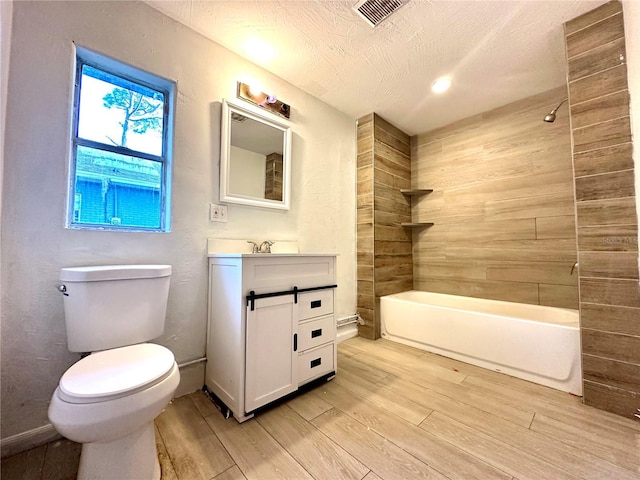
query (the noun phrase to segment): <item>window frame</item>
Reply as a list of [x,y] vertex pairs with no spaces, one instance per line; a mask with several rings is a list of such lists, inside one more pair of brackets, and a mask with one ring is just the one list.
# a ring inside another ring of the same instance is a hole
[[[173,137],[176,83],[119,61],[76,45],[75,50],[75,63],[73,87],[73,105],[71,135],[71,144],[67,201],[66,228],[72,229],[170,233],[171,229],[171,192]],[[160,181],[160,207],[159,211],[160,223],[159,227],[129,226],[106,224],[83,223],[74,221],[74,207],[76,192],[77,147],[85,147],[156,162],[162,164],[162,175]],[[165,98],[163,116],[162,151],[160,156],[125,147],[82,138],[78,136],[81,91],[82,87],[82,70],[85,65],[92,67],[125,80],[164,94]]]

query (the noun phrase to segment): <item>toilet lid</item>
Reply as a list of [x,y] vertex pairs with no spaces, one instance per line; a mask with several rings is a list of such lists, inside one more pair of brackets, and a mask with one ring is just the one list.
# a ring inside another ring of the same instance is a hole
[[59,384],[60,397],[64,400],[73,403],[91,403],[120,397],[154,383],[169,374],[175,362],[173,353],[168,349],[160,345],[144,343],[94,353],[82,359],[69,368],[62,377]]

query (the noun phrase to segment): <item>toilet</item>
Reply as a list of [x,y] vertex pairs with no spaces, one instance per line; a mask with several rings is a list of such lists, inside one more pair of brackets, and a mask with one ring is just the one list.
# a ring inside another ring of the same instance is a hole
[[156,448],[153,421],[172,399],[181,377],[173,353],[163,346],[147,342],[160,336],[164,330],[171,269],[169,265],[117,265],[65,268],[61,269],[59,290],[63,293],[68,349],[73,352],[92,352],[67,369],[52,397],[48,412],[50,422],[62,436],[82,444],[78,479],[157,480],[161,475]]

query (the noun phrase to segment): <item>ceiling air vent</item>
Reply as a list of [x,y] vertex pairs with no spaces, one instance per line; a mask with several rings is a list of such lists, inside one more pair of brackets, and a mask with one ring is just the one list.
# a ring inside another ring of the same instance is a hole
[[387,18],[398,9],[405,4],[409,0],[360,0],[353,8],[370,26],[375,27]]

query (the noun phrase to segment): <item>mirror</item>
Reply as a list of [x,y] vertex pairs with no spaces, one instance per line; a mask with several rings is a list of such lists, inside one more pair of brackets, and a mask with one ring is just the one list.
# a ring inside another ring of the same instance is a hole
[[291,128],[279,122],[230,103],[223,100],[222,111],[221,158],[220,169],[220,201],[223,202],[286,210],[290,209],[290,176]]

